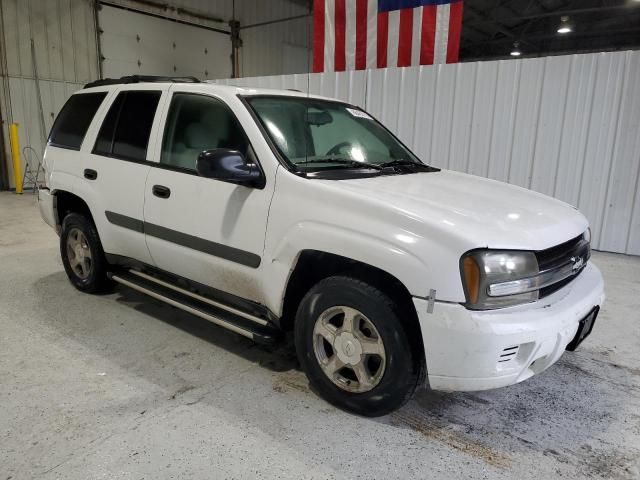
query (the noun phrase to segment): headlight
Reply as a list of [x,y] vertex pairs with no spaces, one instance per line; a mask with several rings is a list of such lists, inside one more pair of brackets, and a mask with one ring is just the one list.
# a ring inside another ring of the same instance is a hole
[[461,272],[468,308],[480,310],[487,310],[536,301],[538,297],[539,283],[537,276],[539,272],[536,256],[533,252],[502,250],[472,250],[461,258]]
[[[466,308],[478,310],[488,310],[537,301],[540,290],[560,283],[580,273],[590,257],[591,230],[587,229],[581,237],[551,249],[555,257],[551,263],[544,260],[546,251],[538,252],[543,254],[540,266],[538,262],[538,257],[535,252],[527,251],[481,249],[471,251],[463,255],[460,262],[461,275],[466,298]],[[564,255],[559,257],[555,251],[559,247],[566,248]]]

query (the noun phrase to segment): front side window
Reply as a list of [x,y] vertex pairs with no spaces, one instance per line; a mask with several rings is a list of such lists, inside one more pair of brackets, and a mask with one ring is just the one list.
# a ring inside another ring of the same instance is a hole
[[151,130],[156,111],[161,95],[161,91],[125,91],[120,93],[112,105],[100,129],[93,152],[96,154],[136,161],[141,161],[145,160]]
[[249,102],[271,139],[283,156],[298,169],[303,170],[319,168],[331,168],[365,166],[381,168],[398,163],[425,166],[380,124],[365,112],[355,107],[343,103],[300,97],[257,97],[248,97]]
[[172,99],[167,119],[163,141],[160,163],[181,169],[195,171],[197,159],[200,153],[206,150],[221,148],[237,150],[246,155],[248,142],[239,123],[228,107],[221,101],[215,98],[198,94],[176,93]]
[[70,97],[60,112],[51,130],[48,141],[50,145],[65,148],[79,150],[88,129],[97,111],[108,92],[90,93],[76,94]]

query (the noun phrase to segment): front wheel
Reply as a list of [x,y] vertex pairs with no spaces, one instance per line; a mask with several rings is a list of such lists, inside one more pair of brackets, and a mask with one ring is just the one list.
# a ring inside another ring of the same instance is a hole
[[398,307],[387,295],[371,285],[350,277],[336,276],[322,280],[305,295],[298,309],[295,325],[295,341],[298,358],[313,387],[329,402],[343,409],[360,415],[373,417],[384,415],[400,407],[409,400],[423,376],[424,363],[421,352],[409,340],[408,325],[401,320]]
[[91,219],[76,213],[70,213],[63,219],[60,241],[60,251],[64,267],[70,281],[78,290],[89,293],[97,293],[105,290],[111,285],[107,277],[107,264],[98,233]]

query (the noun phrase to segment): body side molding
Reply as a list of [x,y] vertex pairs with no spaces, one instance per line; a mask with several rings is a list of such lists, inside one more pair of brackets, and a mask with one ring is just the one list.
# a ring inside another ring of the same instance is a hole
[[170,229],[106,210],[105,214],[108,221],[115,225],[148,235],[198,251],[230,261],[244,265],[251,268],[258,268],[261,262],[261,257],[257,254],[214,242]]
[[108,221],[113,224],[121,227],[136,231],[140,233],[144,233],[144,222],[140,220],[113,212],[109,211],[106,211],[105,214]]

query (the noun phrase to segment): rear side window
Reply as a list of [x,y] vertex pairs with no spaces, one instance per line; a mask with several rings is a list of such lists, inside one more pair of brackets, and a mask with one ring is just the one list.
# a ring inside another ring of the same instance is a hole
[[48,143],[54,146],[71,149],[79,150],[88,129],[97,111],[108,92],[97,92],[95,93],[89,93],[72,95],[63,107],[55,121],[49,136]]
[[136,161],[142,161],[146,160],[146,154],[153,121],[161,95],[161,91],[126,91],[120,93],[112,105],[100,129],[93,152],[96,154]]

